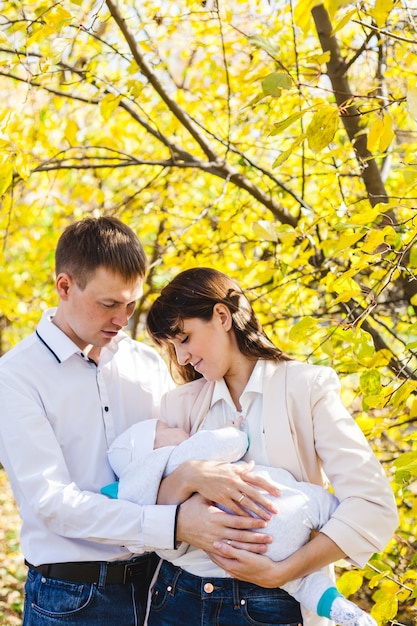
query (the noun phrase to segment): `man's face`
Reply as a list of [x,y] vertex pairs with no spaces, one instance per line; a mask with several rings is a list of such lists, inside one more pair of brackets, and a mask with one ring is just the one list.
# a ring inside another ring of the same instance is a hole
[[60,274],[57,278],[57,289],[60,296],[60,303],[54,321],[83,351],[89,345],[100,348],[109,343],[128,322],[134,311],[138,299],[142,293],[143,278],[139,278],[129,283],[119,274],[104,268],[100,266],[82,291],[67,273]]

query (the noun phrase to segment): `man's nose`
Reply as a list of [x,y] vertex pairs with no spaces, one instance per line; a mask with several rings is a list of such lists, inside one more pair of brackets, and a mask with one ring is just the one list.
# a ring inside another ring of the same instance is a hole
[[117,326],[122,327],[120,328],[127,326],[129,320],[131,316],[129,313],[126,308],[120,308],[112,319],[112,323]]

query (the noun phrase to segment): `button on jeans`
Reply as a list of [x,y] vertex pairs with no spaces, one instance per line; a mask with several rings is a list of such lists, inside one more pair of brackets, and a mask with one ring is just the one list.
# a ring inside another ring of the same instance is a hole
[[279,588],[269,589],[228,578],[204,578],[192,575],[164,560],[153,590],[147,626],[177,626],[181,625],[200,626],[294,626],[303,623],[299,603],[287,593]]
[[104,586],[65,581],[52,578],[46,578],[41,574],[29,569],[25,589],[25,597],[23,626],[141,626],[144,620],[149,580],[122,584],[111,584]]

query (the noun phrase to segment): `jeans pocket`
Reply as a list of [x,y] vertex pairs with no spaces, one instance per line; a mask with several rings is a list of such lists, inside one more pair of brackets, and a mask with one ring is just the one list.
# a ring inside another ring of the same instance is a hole
[[50,617],[55,619],[78,615],[89,607],[93,603],[96,591],[96,585],[77,583],[38,576],[33,591],[32,598],[30,598],[30,607],[32,611],[46,617]]
[[169,600],[172,596],[172,588],[163,581],[159,581],[157,580],[153,588],[151,596],[151,610],[156,612],[161,611],[165,608]]
[[270,597],[270,598],[260,595],[259,597],[255,596],[248,596],[241,605],[242,616],[247,623],[252,626],[297,626],[302,623],[302,619],[299,606],[291,597],[285,598]]

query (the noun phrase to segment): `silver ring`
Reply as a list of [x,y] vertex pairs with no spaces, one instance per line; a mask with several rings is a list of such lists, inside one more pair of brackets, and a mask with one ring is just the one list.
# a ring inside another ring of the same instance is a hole
[[245,492],[244,494],[243,492],[237,501],[238,504],[240,504],[246,496]]

